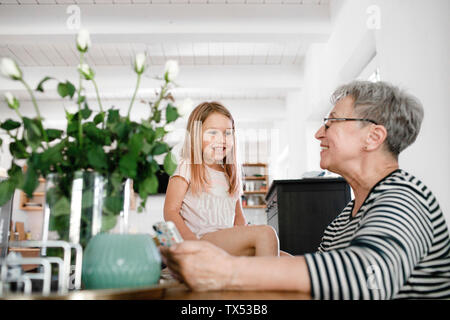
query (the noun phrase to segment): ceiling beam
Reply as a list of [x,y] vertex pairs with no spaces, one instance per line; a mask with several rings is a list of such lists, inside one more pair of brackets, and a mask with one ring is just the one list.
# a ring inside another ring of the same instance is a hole
[[[322,42],[327,40],[330,33],[330,23],[328,6],[306,5],[298,6],[278,5],[140,5],[79,5],[81,26],[89,29],[93,40],[97,42],[141,42],[145,43],[167,41],[264,41],[285,41],[294,40]],[[68,5],[34,5],[14,6],[2,6],[0,13],[0,43],[23,43],[48,41],[72,42],[77,30],[71,23],[73,14],[67,12]]]
[[[211,65],[207,66],[181,66],[179,75],[176,81],[181,95],[188,96],[190,91],[197,95],[199,91],[208,92],[220,91],[225,93],[242,95],[246,90],[252,91],[254,96],[259,92],[267,91],[263,96],[267,98],[279,98],[285,91],[301,89],[303,85],[303,77],[302,66],[296,65],[232,65],[224,66]],[[128,97],[132,95],[136,80],[136,75],[130,66],[112,66],[108,67],[95,67],[96,78],[102,97],[113,98]],[[50,68],[40,67],[22,67],[24,77],[31,87],[35,88],[39,81],[46,76],[51,76],[63,82],[67,80],[78,86],[78,74],[75,66],[73,67],[54,67]],[[161,81],[154,78],[163,74],[162,66],[150,66],[141,80],[140,92],[144,95],[152,95],[156,89],[160,88]],[[0,76],[0,92],[11,91],[27,100],[27,95],[21,83]],[[47,93],[45,98],[57,98],[55,81],[49,81],[44,87]],[[84,86],[88,95],[96,94],[90,83],[85,82]]]

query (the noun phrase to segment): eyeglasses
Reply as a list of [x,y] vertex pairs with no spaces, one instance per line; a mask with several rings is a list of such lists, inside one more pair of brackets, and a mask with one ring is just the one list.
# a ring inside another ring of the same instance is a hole
[[326,131],[330,126],[326,123],[333,121],[363,121],[370,122],[376,125],[379,124],[375,121],[370,119],[362,118],[323,118],[323,124]]

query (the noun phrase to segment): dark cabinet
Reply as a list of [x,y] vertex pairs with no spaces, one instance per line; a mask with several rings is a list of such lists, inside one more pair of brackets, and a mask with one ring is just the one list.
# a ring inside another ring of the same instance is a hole
[[278,234],[280,242],[280,249],[294,255],[299,255],[316,251],[322,238],[325,229],[350,201],[350,187],[344,179],[340,178],[307,178],[309,179],[287,180],[274,180],[271,185],[266,197],[267,206],[266,211],[268,224],[275,228]]

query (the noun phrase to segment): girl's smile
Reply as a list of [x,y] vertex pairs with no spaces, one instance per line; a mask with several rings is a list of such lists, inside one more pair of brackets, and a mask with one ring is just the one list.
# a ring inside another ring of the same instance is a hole
[[233,144],[233,134],[232,121],[227,117],[219,113],[213,113],[205,119],[202,125],[203,139],[202,152],[203,150],[203,157],[207,164],[217,163],[218,164],[223,164],[226,156],[231,155]]

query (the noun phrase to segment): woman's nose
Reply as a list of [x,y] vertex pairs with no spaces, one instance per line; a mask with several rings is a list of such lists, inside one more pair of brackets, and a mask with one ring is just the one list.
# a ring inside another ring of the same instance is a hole
[[325,130],[325,129],[324,125],[321,125],[319,129],[317,131],[314,136],[317,140],[321,140],[320,139],[324,138]]

